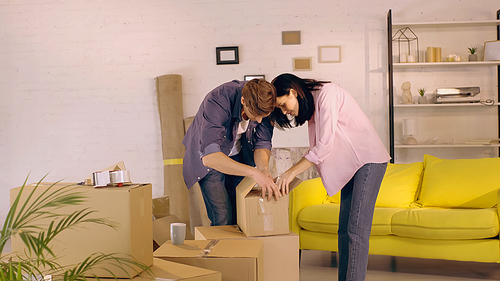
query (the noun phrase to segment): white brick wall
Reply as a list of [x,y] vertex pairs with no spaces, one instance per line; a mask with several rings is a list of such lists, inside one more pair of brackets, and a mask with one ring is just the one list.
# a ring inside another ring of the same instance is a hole
[[[254,1],[174,0],[83,0],[79,1],[37,0],[0,0],[0,222],[5,218],[9,203],[9,189],[20,185],[31,171],[30,182],[38,181],[44,174],[49,173],[47,180],[81,181],[94,171],[123,160],[132,174],[133,182],[153,182],[155,196],[163,193],[163,173],[159,119],[154,88],[154,77],[167,74],[182,74],[184,86],[184,116],[193,116],[206,93],[219,84],[232,79],[242,79],[245,74],[265,74],[268,80],[283,72],[292,72],[292,57],[313,57],[313,71],[296,73],[304,77],[327,79],[337,83],[349,90],[372,119],[382,139],[387,140],[386,97],[387,93],[385,17],[388,9],[392,8],[397,21],[414,20],[492,19],[498,6],[496,1],[457,1],[451,0],[435,1],[390,1],[260,0]],[[341,45],[343,54],[341,64],[317,64],[317,49],[318,45]],[[217,66],[215,62],[215,47],[237,45],[240,49],[240,64]],[[299,133],[277,133],[276,146],[306,146],[308,141]],[[298,46],[281,46],[281,31],[301,30],[303,43]]]

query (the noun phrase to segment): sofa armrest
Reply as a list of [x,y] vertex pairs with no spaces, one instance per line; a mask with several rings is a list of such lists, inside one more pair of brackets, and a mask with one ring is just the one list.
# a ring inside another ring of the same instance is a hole
[[497,206],[496,204],[498,219],[499,217],[499,223],[500,221],[500,188],[497,192]]
[[327,197],[327,193],[322,183],[321,178],[315,178],[304,181],[289,193],[289,224],[290,230],[299,235],[300,227],[297,218],[299,213],[303,208],[311,205],[315,205],[322,204]]

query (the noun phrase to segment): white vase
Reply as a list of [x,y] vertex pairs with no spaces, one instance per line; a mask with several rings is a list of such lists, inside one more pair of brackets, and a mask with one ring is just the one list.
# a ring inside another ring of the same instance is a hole
[[427,104],[427,97],[425,96],[419,96],[418,99],[418,104]]

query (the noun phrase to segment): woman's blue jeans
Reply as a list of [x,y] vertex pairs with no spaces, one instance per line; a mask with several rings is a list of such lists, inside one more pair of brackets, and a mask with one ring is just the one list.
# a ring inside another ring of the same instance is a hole
[[341,198],[339,220],[338,240],[339,254],[339,263],[338,280],[343,281],[347,280],[352,281],[358,281],[365,280],[368,260],[369,242],[375,204],[383,177],[386,171],[387,163],[368,163],[361,167],[341,191]]
[[[206,176],[199,181],[200,188],[204,199],[208,217],[211,222],[211,226],[226,225],[234,225],[237,223],[236,208],[236,195],[235,190],[237,185],[241,182],[244,177],[224,174],[214,169],[212,169]],[[240,163],[241,155],[237,155],[230,158]]]

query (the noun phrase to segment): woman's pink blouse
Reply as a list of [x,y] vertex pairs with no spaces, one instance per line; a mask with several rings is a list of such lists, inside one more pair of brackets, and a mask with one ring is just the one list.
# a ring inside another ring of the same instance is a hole
[[305,158],[316,165],[328,194],[332,196],[342,189],[347,182],[351,179],[358,169],[367,163],[384,163],[389,161],[390,157],[385,147],[370,121],[349,93],[337,85],[328,82],[319,90],[313,92],[315,104],[315,113],[308,123],[310,150],[306,153]]

